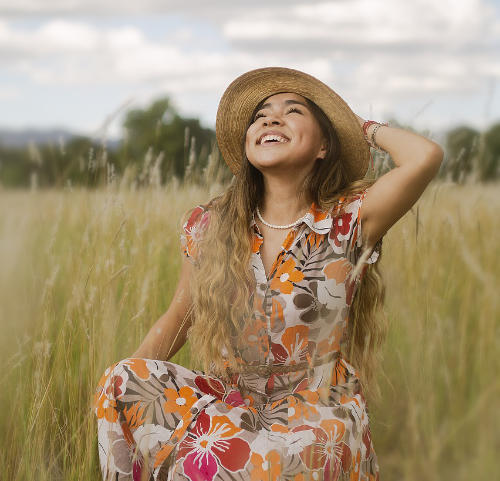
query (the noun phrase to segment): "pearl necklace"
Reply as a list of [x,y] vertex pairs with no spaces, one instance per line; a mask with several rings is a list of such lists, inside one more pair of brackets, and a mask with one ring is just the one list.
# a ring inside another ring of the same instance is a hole
[[288,225],[274,225],[266,222],[262,217],[258,206],[257,205],[256,210],[258,217],[263,224],[271,228],[278,229],[287,229],[292,227],[298,224],[299,223],[306,217],[307,213],[305,215],[298,219],[294,222]]

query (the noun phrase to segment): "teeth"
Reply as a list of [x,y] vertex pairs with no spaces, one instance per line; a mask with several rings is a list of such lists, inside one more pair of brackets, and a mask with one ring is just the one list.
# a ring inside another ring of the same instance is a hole
[[260,143],[262,144],[266,142],[267,141],[273,140],[284,143],[289,141],[283,137],[276,135],[266,135],[261,139]]

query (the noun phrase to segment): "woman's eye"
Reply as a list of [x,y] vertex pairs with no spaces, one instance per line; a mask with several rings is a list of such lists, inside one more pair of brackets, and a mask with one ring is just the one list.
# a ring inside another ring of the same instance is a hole
[[[302,112],[298,109],[294,107],[291,107],[288,111],[287,113],[295,112],[300,113]],[[254,122],[259,118],[264,116],[264,114],[260,112],[256,114],[253,121]]]

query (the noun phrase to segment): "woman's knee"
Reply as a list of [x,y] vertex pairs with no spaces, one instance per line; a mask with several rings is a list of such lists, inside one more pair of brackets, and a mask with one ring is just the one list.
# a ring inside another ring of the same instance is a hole
[[112,364],[107,367],[101,375],[94,393],[93,404],[95,411],[100,413],[108,407],[115,406],[117,401],[125,391],[125,386],[128,379],[128,374],[125,367],[130,364],[130,359],[126,358]]

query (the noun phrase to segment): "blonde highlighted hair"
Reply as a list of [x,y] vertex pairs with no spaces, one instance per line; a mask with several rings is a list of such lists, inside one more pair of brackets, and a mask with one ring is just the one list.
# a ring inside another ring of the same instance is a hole
[[[250,228],[252,213],[265,194],[262,174],[244,156],[241,169],[224,193],[209,202],[210,220],[197,247],[198,253],[191,283],[192,307],[192,324],[188,332],[191,349],[195,353],[201,369],[207,373],[224,376],[226,366],[235,367],[236,361],[233,343],[241,324],[241,320],[251,318],[253,307],[250,302],[255,285],[255,278],[251,270],[252,240]],[[375,374],[380,364],[380,348],[386,338],[387,322],[383,309],[385,287],[377,263],[364,266],[363,275],[350,308],[347,342],[343,348],[343,354],[358,370],[363,391],[367,397],[378,398],[380,393]],[[363,179],[349,182],[350,174],[348,167],[337,161],[341,146],[334,128],[328,118],[316,104],[306,98],[311,110],[318,122],[327,141],[328,150],[324,159],[317,158],[313,169],[305,180],[299,193],[323,210],[332,209],[341,197],[351,197],[373,184],[373,180]],[[366,250],[357,264],[366,258]],[[362,267],[356,265],[353,274]],[[225,356],[220,353],[223,347]]]

